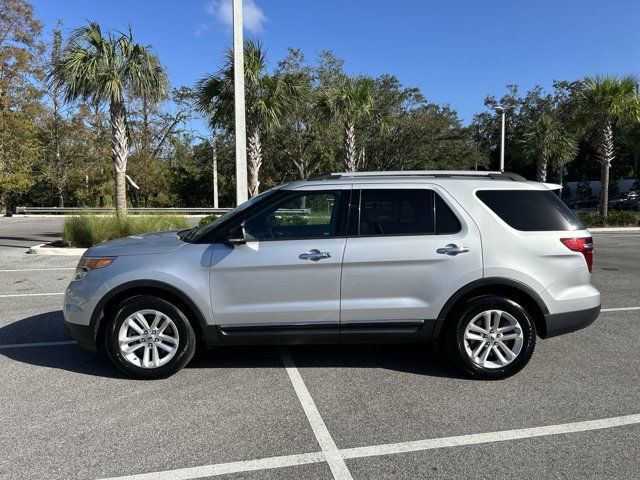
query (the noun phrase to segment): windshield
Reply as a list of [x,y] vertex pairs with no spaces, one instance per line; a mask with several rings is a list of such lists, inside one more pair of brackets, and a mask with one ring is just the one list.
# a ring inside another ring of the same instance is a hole
[[251,198],[245,202],[241,204],[207,224],[203,226],[194,228],[186,231],[181,235],[181,240],[189,242],[193,242],[198,240],[217,228],[220,225],[235,217],[253,205],[267,198],[280,188],[276,187]]

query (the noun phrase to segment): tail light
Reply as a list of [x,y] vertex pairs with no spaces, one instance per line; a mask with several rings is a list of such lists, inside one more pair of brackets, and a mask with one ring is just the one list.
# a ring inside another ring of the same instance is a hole
[[593,239],[590,237],[585,237],[581,238],[564,238],[560,239],[563,244],[568,248],[573,251],[582,253],[586,261],[588,268],[589,272],[593,271],[592,270],[593,262]]

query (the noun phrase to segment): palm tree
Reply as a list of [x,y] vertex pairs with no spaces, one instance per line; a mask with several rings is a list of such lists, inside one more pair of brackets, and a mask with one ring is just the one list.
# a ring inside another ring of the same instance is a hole
[[61,87],[66,101],[80,99],[96,104],[109,103],[112,156],[115,174],[116,198],[116,212],[119,219],[126,215],[126,172],[129,143],[127,125],[126,94],[153,101],[158,101],[167,96],[168,80],[164,69],[150,47],[134,43],[131,32],[114,36],[109,32],[103,35],[99,23],[91,22],[84,26],[73,31],[59,59],[52,67],[50,78],[53,83]]
[[566,132],[555,118],[549,114],[542,114],[527,126],[520,142],[524,156],[537,162],[537,181],[542,182],[546,182],[547,178],[547,172],[549,165],[556,167],[560,167],[571,161],[576,156],[578,148],[575,140],[570,134]]
[[[245,99],[247,134],[248,178],[249,196],[253,197],[259,193],[259,175],[262,164],[262,141],[263,135],[279,127],[282,118],[294,104],[298,94],[298,87],[293,77],[269,75],[266,66],[266,51],[258,41],[248,40],[244,44],[245,82]],[[234,122],[234,96],[233,49],[228,49],[225,55],[225,62],[216,74],[206,76],[197,83],[196,90],[198,108],[209,117],[209,122],[212,130],[221,127],[229,128]]]
[[609,174],[611,163],[614,159],[614,127],[623,124],[640,122],[640,105],[639,86],[637,78],[633,76],[618,77],[614,76],[605,76],[601,77],[589,77],[585,79],[583,88],[579,94],[579,106],[577,114],[577,121],[582,128],[595,131],[597,138],[596,144],[599,160],[601,164],[601,180],[600,213],[606,217],[608,213]]
[[374,82],[370,79],[361,77],[356,79],[344,77],[339,83],[320,92],[317,101],[317,108],[325,117],[341,122],[344,130],[344,167],[347,172],[357,172],[358,162],[356,144],[356,124],[375,115],[374,88]]

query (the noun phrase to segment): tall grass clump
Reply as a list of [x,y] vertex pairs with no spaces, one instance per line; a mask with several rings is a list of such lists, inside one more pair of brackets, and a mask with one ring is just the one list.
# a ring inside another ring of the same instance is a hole
[[63,242],[73,247],[90,247],[108,240],[148,232],[173,230],[187,228],[188,224],[184,216],[176,215],[130,215],[119,221],[115,216],[109,216],[85,214],[69,217],[65,220],[62,238]]
[[199,222],[198,226],[202,227],[210,223],[221,216],[222,216],[222,214],[216,213],[205,216]]

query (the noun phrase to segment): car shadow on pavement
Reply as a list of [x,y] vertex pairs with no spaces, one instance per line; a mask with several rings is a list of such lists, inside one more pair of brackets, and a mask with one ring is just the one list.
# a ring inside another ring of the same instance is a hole
[[[287,346],[298,368],[361,368],[384,369],[419,375],[464,379],[441,354],[424,345],[299,345]],[[64,370],[87,375],[117,378],[125,378],[110,362],[103,350],[97,355],[84,354],[76,345],[44,345],[35,347],[5,348],[0,349],[0,354],[18,362],[44,367]],[[234,346],[200,351],[187,367],[200,369],[233,368],[284,368],[276,346]],[[31,316],[0,327],[0,346],[16,344],[58,342],[71,340],[66,335],[62,311],[58,310]]]
[[[425,345],[412,344],[398,345],[379,344],[375,345],[352,345],[304,345],[286,346],[298,368],[332,368],[383,369],[412,374],[447,378],[466,379],[449,362],[445,355]],[[278,347],[264,346],[229,346],[200,353],[186,368],[209,368],[213,369],[222,367],[241,368],[264,368],[270,366],[270,358],[276,357],[275,368],[283,368],[282,363],[277,354]]]
[[[112,378],[125,378],[122,374],[111,364],[104,354],[95,356],[82,353],[76,345],[44,345],[33,347],[1,348],[0,354],[15,361],[42,367],[64,370],[89,375]],[[57,310],[35,315],[4,325],[0,326],[0,345],[5,346],[19,344],[59,342],[71,341],[65,332],[63,314],[61,310]]]

